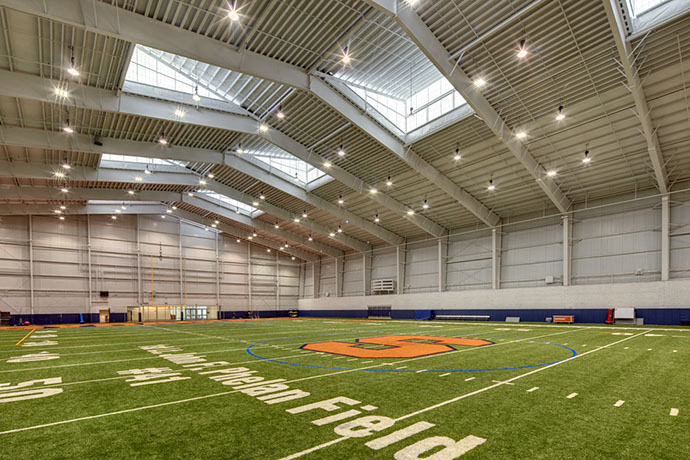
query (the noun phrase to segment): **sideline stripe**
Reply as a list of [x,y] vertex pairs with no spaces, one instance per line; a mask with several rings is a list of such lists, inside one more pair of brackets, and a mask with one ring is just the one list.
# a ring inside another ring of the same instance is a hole
[[32,329],[29,333],[24,336],[20,341],[15,344],[15,346],[17,346],[19,345],[35,331],[37,329]]

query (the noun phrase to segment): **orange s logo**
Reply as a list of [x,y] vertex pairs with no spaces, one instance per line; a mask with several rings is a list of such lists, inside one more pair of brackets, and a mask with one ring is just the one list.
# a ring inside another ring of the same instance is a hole
[[[357,339],[357,343],[335,342],[320,342],[303,345],[302,349],[361,358],[412,358],[442,353],[455,350],[451,345],[475,347],[487,345],[494,343],[486,340],[448,337],[440,337],[417,335],[399,335]],[[369,344],[386,346],[387,348],[374,349],[361,347],[360,344]],[[413,340],[422,341],[431,341],[435,343],[414,342]]]

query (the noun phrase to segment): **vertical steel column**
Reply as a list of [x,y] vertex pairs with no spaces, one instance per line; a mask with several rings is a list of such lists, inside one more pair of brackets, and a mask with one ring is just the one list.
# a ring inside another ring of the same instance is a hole
[[88,288],[89,314],[93,306],[92,290],[92,246],[91,229],[90,216],[91,215],[87,214],[87,251],[88,283]]
[[248,307],[249,311],[253,311],[252,306],[252,276],[251,270],[252,272],[251,259],[251,243],[247,241],[247,264],[248,298]]
[[571,281],[571,220],[568,214],[562,216],[563,234],[562,242],[563,254],[563,275],[562,286],[569,286]]
[[500,289],[501,258],[502,234],[501,235],[502,227],[500,226],[492,229],[492,289]]
[[662,222],[661,229],[661,280],[666,281],[670,279],[670,227],[671,223],[670,204],[670,199],[669,195],[663,195],[661,201],[661,218]]
[[444,292],[446,288],[447,270],[447,263],[448,241],[445,237],[438,240],[438,292]]
[[[215,267],[216,273],[216,302],[218,309],[218,313],[220,310],[220,263],[219,240],[220,233],[215,231],[215,257],[216,263]],[[219,319],[221,317],[220,312],[219,314]]]
[[317,299],[320,295],[320,285],[321,263],[321,258],[318,259],[320,260],[312,262],[312,267],[313,289],[313,298]]
[[276,253],[276,312],[280,307],[280,254],[277,250]]
[[[345,256],[342,256],[342,262],[340,257],[336,257],[335,260],[336,293],[336,297],[342,297],[343,288],[343,284],[344,260]],[[341,266],[342,263],[342,268]]]
[[406,259],[406,242],[402,245],[396,247],[396,272],[397,294],[403,294],[404,292],[405,275]]
[[371,281],[372,259],[372,250],[370,249],[362,254],[363,260],[362,259],[363,279],[363,285],[362,290],[363,296],[367,296],[371,289]]
[[30,214],[28,217],[29,249],[29,260],[30,294],[30,313],[32,317],[31,320],[33,323],[34,307],[34,276],[33,257],[34,253],[33,248],[33,222],[32,217]]
[[[136,216],[136,241],[137,263],[137,301],[140,308],[142,307],[142,289],[141,266],[141,252],[140,229],[140,216],[138,213]],[[142,313],[142,320],[143,318],[143,310]]]
[[182,220],[178,218],[178,260],[179,276],[180,298],[180,305],[185,305],[186,303],[184,274],[183,273],[183,256],[182,233]]

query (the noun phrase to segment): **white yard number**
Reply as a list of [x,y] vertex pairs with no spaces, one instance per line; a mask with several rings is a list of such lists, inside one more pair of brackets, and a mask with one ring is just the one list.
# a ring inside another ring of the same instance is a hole
[[133,375],[133,378],[125,380],[127,382],[138,382],[136,383],[130,383],[131,387],[146,385],[184,380],[190,379],[192,377],[179,377],[182,373],[175,373],[169,368],[149,368],[145,369],[134,369],[123,371],[118,371],[118,374],[123,375]]
[[44,388],[31,390],[15,391],[8,391],[11,390],[16,390],[33,386],[35,384],[49,385],[62,383],[62,377],[56,377],[58,378],[53,378],[34,380],[22,382],[15,385],[8,383],[0,384],[0,403],[5,403],[26,400],[42,398],[59,394],[63,392],[63,388]]

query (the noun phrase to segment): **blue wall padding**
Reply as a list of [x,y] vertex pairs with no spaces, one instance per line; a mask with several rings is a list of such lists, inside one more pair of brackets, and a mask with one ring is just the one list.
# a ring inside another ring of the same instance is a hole
[[[546,318],[556,315],[575,315],[575,323],[606,323],[608,308],[600,309],[514,309],[454,309],[432,310],[433,315],[490,315],[490,321],[504,322],[507,316],[520,317],[522,322],[544,322]],[[646,324],[669,325],[680,325],[680,321],[687,321],[690,316],[690,309],[651,309],[639,308],[635,310],[638,318],[644,318]],[[368,310],[300,310],[299,315],[305,317],[367,318]],[[416,310],[392,310],[391,315],[392,319],[415,319]]]
[[431,319],[433,314],[432,310],[414,310],[414,319],[417,320],[429,320]]

